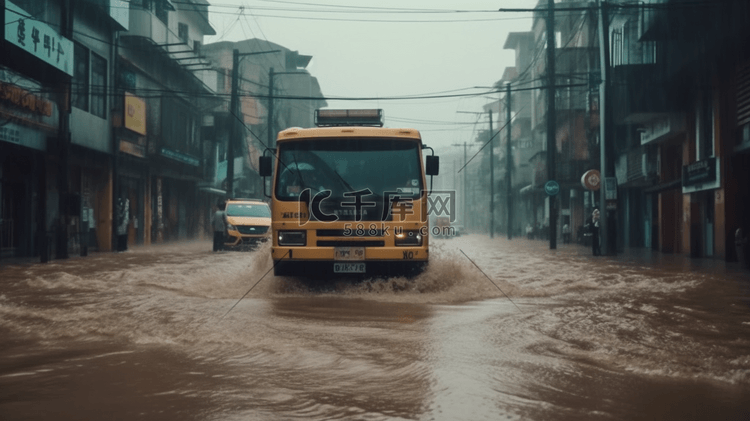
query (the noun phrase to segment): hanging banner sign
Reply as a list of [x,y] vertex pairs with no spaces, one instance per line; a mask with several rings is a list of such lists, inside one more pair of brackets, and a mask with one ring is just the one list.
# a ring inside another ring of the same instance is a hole
[[124,114],[124,124],[126,128],[142,135],[146,135],[146,104],[144,100],[131,94],[126,92],[125,95]]

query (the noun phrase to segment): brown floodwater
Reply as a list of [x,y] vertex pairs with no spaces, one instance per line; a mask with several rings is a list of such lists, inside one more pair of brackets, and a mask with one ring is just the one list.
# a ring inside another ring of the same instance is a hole
[[563,244],[550,251],[547,242],[473,235],[447,240],[433,240],[430,269],[412,281],[399,278],[315,283],[272,276],[268,247],[251,253],[211,252],[209,241],[135,248],[124,253],[103,253],[40,264],[0,261],[0,420],[255,420],[323,419],[370,420],[476,420],[749,419],[750,415],[750,274],[735,264],[634,250],[616,257],[591,257],[588,248]]

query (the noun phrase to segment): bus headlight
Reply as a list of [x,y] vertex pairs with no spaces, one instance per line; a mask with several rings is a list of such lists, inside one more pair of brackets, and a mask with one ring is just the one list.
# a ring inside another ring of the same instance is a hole
[[422,246],[422,236],[419,230],[405,230],[400,232],[395,235],[395,246]]
[[227,230],[237,231],[237,228],[231,224],[227,223]]
[[279,246],[306,246],[306,231],[279,231],[277,236]]

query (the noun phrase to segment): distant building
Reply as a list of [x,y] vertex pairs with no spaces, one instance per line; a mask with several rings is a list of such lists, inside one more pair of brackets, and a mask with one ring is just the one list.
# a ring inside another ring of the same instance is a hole
[[[215,189],[226,190],[227,166],[227,147],[232,125],[239,123],[239,137],[235,139],[234,192],[226,192],[228,196],[264,198],[262,180],[258,174],[258,159],[266,149],[275,147],[275,139],[277,132],[289,127],[314,127],[314,110],[327,105],[317,80],[305,69],[312,57],[303,55],[268,41],[255,39],[236,42],[221,42],[204,45],[202,51],[218,75],[218,94],[225,100],[212,110],[212,117],[204,129],[217,144],[216,164],[211,187]],[[239,52],[238,90],[239,106],[241,114],[240,123],[229,111],[232,79],[233,53],[235,49]],[[269,119],[269,92],[273,97],[273,120]],[[268,90],[272,79],[273,88]]]

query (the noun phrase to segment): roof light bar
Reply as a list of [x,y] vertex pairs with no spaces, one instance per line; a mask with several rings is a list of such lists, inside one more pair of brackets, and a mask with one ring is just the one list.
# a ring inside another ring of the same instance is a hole
[[317,127],[332,126],[383,126],[383,109],[363,109],[347,110],[319,109],[315,111],[315,123]]

